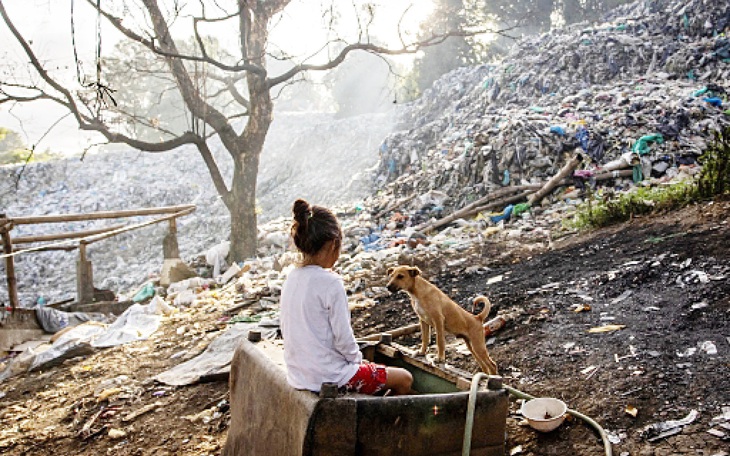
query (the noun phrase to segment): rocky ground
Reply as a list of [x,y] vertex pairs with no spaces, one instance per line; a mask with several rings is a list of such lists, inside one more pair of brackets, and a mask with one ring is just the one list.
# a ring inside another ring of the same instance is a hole
[[[723,455],[728,443],[706,431],[727,432],[728,419],[717,419],[730,404],[730,382],[726,376],[730,359],[728,216],[730,201],[726,198],[653,218],[642,218],[617,226],[557,240],[538,251],[536,245],[506,249],[504,243],[488,240],[470,255],[444,254],[442,261],[421,262],[413,252],[405,256],[459,303],[466,304],[476,293],[486,293],[494,303],[493,314],[508,316],[508,324],[488,344],[507,384],[533,395],[559,397],[571,407],[596,419],[615,438],[614,454],[647,455]],[[102,350],[90,356],[74,358],[47,370],[14,377],[0,385],[0,450],[5,454],[78,454],[191,455],[219,454],[225,441],[229,416],[225,381],[170,388],[150,379],[157,374],[197,354],[226,327],[224,312],[231,304],[231,296],[225,288],[205,291],[194,305],[165,318],[160,329],[148,340]],[[515,401],[508,422],[507,450],[517,455],[603,455],[599,438],[581,421],[570,420],[555,432],[543,435],[521,425]],[[353,309],[353,326],[358,336],[417,321],[404,294],[385,296]],[[641,432],[648,424],[684,418],[693,409],[699,417],[678,434],[649,443]],[[446,351],[449,364],[474,372],[477,365],[452,338]],[[609,324],[624,325],[622,330],[589,334],[588,329]],[[397,341],[415,349],[419,343],[417,334]],[[376,275],[363,288],[382,286],[384,278]],[[638,410],[636,418],[625,411],[631,406]],[[580,304],[591,310],[575,311]]]

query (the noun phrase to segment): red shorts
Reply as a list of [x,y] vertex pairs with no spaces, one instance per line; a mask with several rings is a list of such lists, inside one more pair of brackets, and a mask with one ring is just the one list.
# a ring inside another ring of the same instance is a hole
[[386,368],[384,365],[372,363],[362,363],[356,373],[343,387],[344,391],[371,395],[382,391],[385,387],[387,375]]

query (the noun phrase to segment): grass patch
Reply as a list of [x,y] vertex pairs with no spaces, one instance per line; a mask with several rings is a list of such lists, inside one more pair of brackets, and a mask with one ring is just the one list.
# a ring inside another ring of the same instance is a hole
[[658,187],[636,187],[626,192],[601,196],[590,196],[585,203],[579,205],[574,216],[565,222],[568,228],[581,230],[609,225],[629,220],[636,216],[662,212],[682,208],[698,200],[699,194],[695,180],[684,180],[671,185]]

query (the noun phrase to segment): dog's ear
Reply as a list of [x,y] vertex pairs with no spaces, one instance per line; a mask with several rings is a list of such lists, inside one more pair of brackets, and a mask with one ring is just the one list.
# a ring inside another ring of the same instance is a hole
[[409,274],[411,277],[415,277],[421,274],[421,272],[419,268],[417,267],[413,267],[409,269]]
[[393,273],[394,269],[393,267],[389,267],[387,270],[386,275],[389,276]]

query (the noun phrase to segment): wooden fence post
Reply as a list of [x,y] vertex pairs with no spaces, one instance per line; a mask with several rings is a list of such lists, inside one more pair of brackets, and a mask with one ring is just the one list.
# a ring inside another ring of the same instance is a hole
[[173,218],[169,220],[169,229],[163,240],[163,255],[164,259],[174,259],[179,258],[179,250],[177,238],[176,219]]
[[[17,288],[17,283],[14,266],[14,256],[7,256],[5,259],[8,290],[9,299],[11,308],[13,311],[19,307]],[[0,234],[2,237],[4,254],[11,254],[13,250],[10,234],[10,230],[12,229],[12,220],[8,219],[5,214],[0,214]]]
[[77,263],[77,301],[79,304],[86,303],[92,303],[94,300],[93,276],[92,263],[87,260],[86,251],[87,244],[83,243],[79,243],[79,257]]

